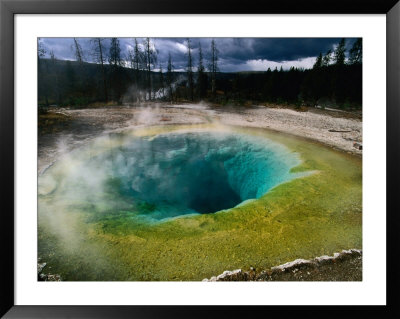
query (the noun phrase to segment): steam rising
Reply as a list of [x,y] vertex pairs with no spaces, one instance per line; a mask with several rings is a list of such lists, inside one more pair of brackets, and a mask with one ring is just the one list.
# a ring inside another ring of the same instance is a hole
[[[130,210],[135,217],[139,216],[149,220],[159,220],[180,215],[198,213],[210,213],[235,206],[245,200],[259,198],[274,186],[297,176],[290,173],[290,169],[300,163],[299,159],[284,147],[269,140],[226,132],[199,132],[195,133],[172,133],[142,138],[124,134],[113,134],[97,139],[94,143],[82,150],[74,151],[52,167],[39,179],[39,202],[40,214],[45,214],[52,218],[54,210],[68,214],[75,212],[84,212],[88,214],[111,213],[122,210]],[[140,115],[139,121],[149,122],[154,113],[145,109]]]
[[[144,135],[137,131],[109,134],[95,140],[90,145],[65,154],[62,159],[49,168],[39,177],[38,188],[39,227],[42,233],[50,234],[57,239],[59,249],[76,259],[76,253],[93,256],[92,262],[108,271],[107,258],[102,256],[103,249],[90,242],[91,226],[98,221],[123,217],[124,223],[145,226],[183,216],[214,213],[245,204],[247,200],[259,198],[274,186],[301,175],[290,173],[290,169],[300,163],[299,158],[283,146],[265,138],[235,133],[225,129],[205,130],[190,130],[151,135]],[[146,112],[145,108],[140,114],[141,120],[148,123],[155,112]],[[59,149],[68,149],[62,141]]]

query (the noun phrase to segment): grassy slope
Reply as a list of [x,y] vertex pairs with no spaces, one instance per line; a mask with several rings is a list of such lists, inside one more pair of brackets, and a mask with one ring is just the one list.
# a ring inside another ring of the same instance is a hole
[[246,129],[249,133],[264,135],[284,144],[300,155],[304,162],[293,171],[316,171],[314,174],[279,185],[260,199],[233,209],[213,214],[184,217],[150,226],[139,225],[131,222],[129,212],[122,211],[86,224],[83,217],[78,218],[76,226],[80,231],[79,245],[58,244],[55,236],[46,231],[45,223],[41,223],[39,229],[39,254],[49,265],[51,272],[60,274],[65,280],[200,280],[233,269],[266,268],[300,258],[308,259],[325,254],[330,255],[343,249],[362,247],[361,227],[362,221],[362,171],[360,159],[325,147],[315,143],[262,130]]

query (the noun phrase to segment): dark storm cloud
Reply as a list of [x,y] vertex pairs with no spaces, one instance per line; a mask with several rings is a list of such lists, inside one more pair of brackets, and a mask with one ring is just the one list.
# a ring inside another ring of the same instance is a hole
[[[324,54],[338,44],[341,38],[216,38],[215,40],[219,53],[219,70],[225,72],[252,70],[265,70],[269,67],[273,68],[282,66],[287,69],[291,66],[308,68],[312,66],[316,56],[320,53]],[[178,70],[184,70],[187,65],[187,40],[183,38],[153,38],[152,41],[157,51],[158,60],[156,69],[160,64],[165,70],[169,53],[172,57],[174,68]],[[74,60],[73,38],[42,38],[41,40],[49,53],[52,50],[57,58]],[[191,38],[192,52],[195,67],[198,63],[199,45],[201,45],[206,67],[210,54],[211,38]],[[92,45],[89,38],[77,38],[84,52],[84,59],[92,63],[93,59],[91,55]],[[119,38],[122,58],[127,59],[129,49],[134,48],[134,38]],[[351,47],[355,39],[346,38],[347,50]],[[105,45],[108,53],[110,40],[106,38]],[[142,45],[144,38],[138,38],[138,43]]]
[[307,57],[316,57],[320,52],[324,54],[326,52],[330,49],[332,49],[332,46],[340,41],[340,38],[321,39],[305,38],[286,38],[284,39],[266,39],[262,41],[259,40],[255,42],[253,47],[258,59],[262,58],[278,62],[285,61],[295,60]]

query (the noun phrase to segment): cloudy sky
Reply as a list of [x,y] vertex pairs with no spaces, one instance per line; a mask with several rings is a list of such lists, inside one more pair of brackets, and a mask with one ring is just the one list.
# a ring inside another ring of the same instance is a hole
[[[273,69],[282,67],[288,69],[293,66],[300,68],[311,68],[320,52],[324,53],[335,48],[339,42],[341,38],[214,38],[219,54],[218,68],[222,72],[253,71],[264,71],[269,68]],[[152,38],[153,45],[157,51],[158,60],[157,65],[161,64],[164,70],[167,65],[168,56],[170,52],[175,71],[183,71],[187,65],[187,38]],[[74,60],[73,38],[40,38],[49,56],[49,51],[53,51],[56,58],[66,60]],[[194,66],[198,64],[199,45],[201,45],[206,67],[210,54],[211,38],[191,38],[192,53]],[[128,51],[134,47],[134,38],[119,38],[122,58],[127,59]],[[92,62],[90,38],[77,38],[83,50],[85,61]],[[356,38],[346,38],[346,48],[350,49]],[[104,43],[108,53],[110,39],[106,39]],[[142,45],[144,38],[138,38],[138,43]]]

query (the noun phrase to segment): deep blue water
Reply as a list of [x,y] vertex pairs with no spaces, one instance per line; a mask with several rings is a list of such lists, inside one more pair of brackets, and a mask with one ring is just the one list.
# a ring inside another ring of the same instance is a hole
[[207,132],[197,133],[171,133],[159,135],[154,138],[132,138],[121,146],[105,153],[92,157],[87,165],[101,169],[107,178],[105,184],[125,199],[133,203],[137,214],[156,220],[187,214],[199,213],[206,214],[234,207],[245,200],[259,198],[273,187],[294,177],[289,170],[300,163],[298,157],[284,146],[263,138],[233,133]]

